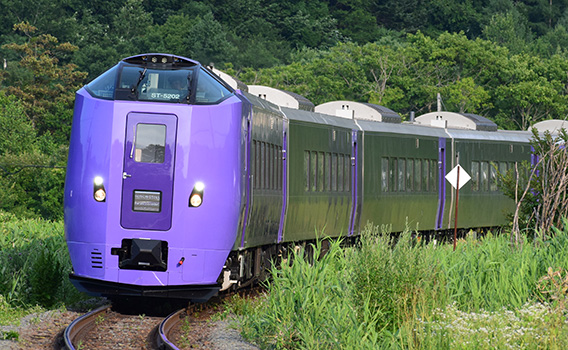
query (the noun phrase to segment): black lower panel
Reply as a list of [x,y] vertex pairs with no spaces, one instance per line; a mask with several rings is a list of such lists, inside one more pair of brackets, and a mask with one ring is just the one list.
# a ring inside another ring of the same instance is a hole
[[170,286],[142,286],[117,283],[76,276],[70,273],[69,278],[73,285],[80,291],[91,295],[108,297],[111,296],[134,296],[153,297],[177,299],[185,299],[190,301],[199,303],[207,301],[217,293],[220,287],[219,285],[192,285]]

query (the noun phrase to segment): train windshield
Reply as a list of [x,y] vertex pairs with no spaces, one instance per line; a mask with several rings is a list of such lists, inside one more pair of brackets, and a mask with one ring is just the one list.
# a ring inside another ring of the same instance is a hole
[[227,87],[202,68],[192,67],[180,69],[156,69],[137,66],[124,65],[122,69],[117,65],[101,75],[86,86],[87,91],[94,97],[112,100],[130,100],[177,103],[210,104],[219,103],[233,93]]

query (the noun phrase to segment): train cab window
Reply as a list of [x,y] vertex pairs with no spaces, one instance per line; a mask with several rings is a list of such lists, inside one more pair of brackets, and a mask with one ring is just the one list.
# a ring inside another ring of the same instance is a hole
[[168,102],[179,103],[188,103],[193,70],[188,69],[174,70],[150,69],[134,66],[127,66],[123,68],[118,84],[115,99],[136,99],[140,101]]
[[387,158],[382,158],[381,161],[381,184],[382,192],[388,192],[389,190],[389,159]]
[[165,158],[165,151],[166,129],[166,125],[150,124],[138,124],[136,130],[136,138],[134,142],[133,157],[136,162],[151,163],[163,163]]
[[202,69],[199,74],[196,91],[195,101],[199,104],[214,104],[219,102],[232,93],[230,91],[204,70]]
[[108,70],[88,84],[86,87],[86,89],[92,96],[103,99],[107,99],[112,100],[114,97],[116,78],[119,69],[118,65]]
[[479,191],[479,177],[480,167],[479,162],[472,162],[471,171],[471,173],[472,191]]
[[122,62],[110,69],[84,87],[93,97],[111,100],[145,101],[154,102],[212,104],[219,103],[232,94],[231,89],[203,68],[197,69],[198,65],[194,63],[179,63],[175,65],[168,63],[160,64],[145,62],[136,58],[127,62]]

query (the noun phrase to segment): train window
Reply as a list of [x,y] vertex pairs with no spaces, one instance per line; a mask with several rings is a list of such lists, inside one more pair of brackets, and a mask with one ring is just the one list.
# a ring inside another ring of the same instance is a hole
[[498,191],[497,180],[497,171],[496,164],[494,163],[492,163],[488,166],[490,166],[490,191],[494,192],[497,191]]
[[480,175],[480,187],[481,191],[488,191],[489,189],[489,163],[487,162],[481,162]]
[[317,166],[317,152],[311,152],[310,155],[310,190],[314,192],[316,191],[316,186],[317,178],[316,179],[317,170],[316,172]]
[[336,190],[337,192],[337,175],[338,171],[337,166],[337,159],[338,155],[334,152],[331,156],[331,190],[335,192]]
[[163,163],[165,159],[165,151],[166,129],[166,125],[150,124],[141,124],[143,123],[137,125],[134,152],[134,159],[136,162],[151,163]]
[[389,181],[389,159],[387,158],[382,158],[381,163],[381,184],[382,192],[388,192],[389,190],[389,185],[388,187]]
[[389,187],[390,191],[395,191],[397,190],[396,185],[396,176],[397,162],[396,158],[390,158],[389,161]]
[[414,182],[414,160],[412,159],[407,159],[406,162],[406,190],[408,191],[412,191],[415,189],[413,188]]
[[261,147],[260,148],[261,155],[260,156],[260,188],[265,189],[266,187],[266,158],[266,145],[264,142],[260,142]]
[[437,177],[438,171],[437,173],[438,167],[438,162],[435,160],[430,160],[430,191],[437,191]]
[[338,157],[338,181],[337,179],[338,185],[338,191],[342,192],[344,189],[344,156],[343,154],[339,154]]
[[331,153],[326,153],[325,164],[325,183],[326,191],[331,191],[331,175],[332,171],[331,160]]
[[422,168],[421,159],[415,159],[414,168],[414,189],[419,192],[422,191],[421,185],[422,173],[421,175]]
[[277,158],[278,156],[277,162],[278,166],[277,167],[277,187],[280,191],[282,188],[283,162],[282,155],[283,157],[282,147],[278,145],[277,150]]
[[190,84],[193,70],[165,70],[149,69],[133,66],[128,66],[123,68],[122,73],[117,88],[116,99],[130,99],[134,97],[141,101],[147,101],[170,102],[178,103],[183,102],[187,103],[190,90]]
[[261,142],[257,140],[256,145],[256,156],[255,160],[256,164],[256,171],[255,176],[256,188],[260,188],[261,186],[261,164],[262,166],[261,157]]
[[112,100],[114,97],[116,77],[118,73],[118,65],[108,70],[88,84],[85,89],[94,97]]
[[274,165],[272,155],[273,144],[267,143],[266,148],[267,165],[266,182],[267,189],[273,189],[273,175],[274,171],[273,167]]
[[405,164],[405,159],[399,158],[398,161],[398,176],[397,181],[398,187],[398,191],[405,191]]
[[505,162],[499,162],[498,167],[499,165],[499,172],[502,176],[506,175],[507,171],[507,163]]
[[507,173],[507,163],[505,162],[499,162],[499,172],[500,176],[505,176]]
[[352,167],[351,162],[351,157],[347,154],[344,159],[345,159],[345,179],[344,190],[346,191],[350,191],[351,189],[351,177],[353,165]]
[[256,142],[257,141],[253,140],[251,146],[251,167],[250,169],[252,177],[251,186],[256,189],[256,170],[257,172],[256,163],[256,151],[257,147]]
[[423,169],[422,174],[422,178],[423,190],[425,191],[429,191],[429,173],[430,175],[429,169],[430,161],[426,159],[422,162]]
[[472,162],[471,171],[472,191],[479,191],[479,173],[480,169],[479,162]]
[[201,104],[214,104],[219,102],[232,93],[213,77],[206,72],[206,71],[202,69],[199,74],[196,91],[195,98],[196,103]]
[[310,152],[305,150],[304,155],[304,174],[305,172],[304,181],[304,189],[307,193],[310,189]]
[[319,151],[318,156],[318,160],[317,181],[317,188],[319,192],[325,191],[324,190],[324,168],[325,170],[324,163],[324,153]]

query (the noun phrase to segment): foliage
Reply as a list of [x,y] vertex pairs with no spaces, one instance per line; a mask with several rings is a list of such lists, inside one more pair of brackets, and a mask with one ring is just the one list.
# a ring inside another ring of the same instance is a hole
[[532,229],[544,239],[557,232],[553,227],[562,228],[566,227],[566,219],[568,215],[568,176],[565,170],[568,166],[568,151],[565,146],[568,139],[568,135],[563,128],[558,135],[553,135],[547,131],[541,135],[534,128],[531,143],[534,154],[534,165],[526,163],[518,165],[515,169],[510,169],[507,174],[499,174],[502,181],[501,187],[504,193],[515,201],[516,209],[512,219],[512,242],[520,243],[520,232],[525,230]]
[[45,134],[37,138],[32,122],[26,117],[24,105],[14,96],[7,96],[0,90],[0,184],[4,190],[0,194],[0,210],[9,211],[22,217],[40,216],[50,219],[61,219],[63,215],[62,204],[62,194],[67,147],[56,145],[50,134]]
[[27,307],[35,305],[48,308],[64,303],[71,303],[82,297],[71,284],[67,278],[71,270],[71,265],[63,235],[63,223],[33,219],[19,220],[2,214],[0,222],[0,300],[5,303],[6,307],[14,308]]
[[[353,291],[357,305],[361,308],[370,307],[379,313],[378,321],[379,327],[395,333],[406,319],[411,318],[418,314],[422,305],[427,304],[429,300],[438,300],[443,293],[440,289],[443,285],[440,280],[442,276],[435,265],[430,265],[426,260],[429,251],[427,247],[417,246],[411,231],[407,230],[398,237],[383,231],[379,231],[378,227],[368,226],[361,238],[361,248],[353,257]],[[364,302],[368,298],[368,305]]]
[[321,241],[314,248],[313,265],[304,250],[292,253],[289,260],[283,262],[279,268],[273,267],[272,272],[273,280],[266,285],[269,291],[265,300],[254,309],[255,315],[248,313],[242,314],[246,337],[252,338],[262,346],[280,349],[301,348],[312,348],[316,345],[321,348],[343,348],[376,349],[378,345],[376,326],[379,315],[369,309],[355,309],[350,300],[350,267],[340,246],[340,240],[332,243],[328,252],[321,257]]
[[[440,245],[435,242],[423,243],[421,237],[406,232],[397,237],[368,226],[358,248],[346,248],[335,242],[326,256],[319,256],[319,244],[315,250],[313,265],[310,258],[301,251],[279,269],[272,269],[273,280],[267,286],[266,295],[255,301],[233,300],[229,307],[239,317],[243,335],[266,348],[287,349],[338,348],[469,349],[507,349],[511,347],[560,349],[567,345],[568,326],[565,322],[565,272],[568,267],[568,231],[560,230],[548,241],[538,240],[519,249],[512,249],[506,235],[489,235],[479,239],[472,235],[458,242],[458,249],[454,252],[451,245]],[[555,297],[563,302],[549,304]]]
[[22,103],[25,114],[33,124],[40,135],[50,132],[59,143],[67,141],[70,133],[72,110],[75,92],[81,85],[87,74],[77,71],[74,64],[67,63],[59,64],[62,60],[68,59],[69,55],[78,48],[68,43],[59,44],[56,38],[48,34],[33,35],[38,29],[25,21],[14,26],[14,30],[20,32],[27,37],[26,42],[22,44],[14,43],[4,44],[3,48],[17,52],[20,57],[19,66],[25,70],[28,75],[18,76],[10,71],[3,72],[0,77],[10,82],[6,89],[7,94],[17,96]]

